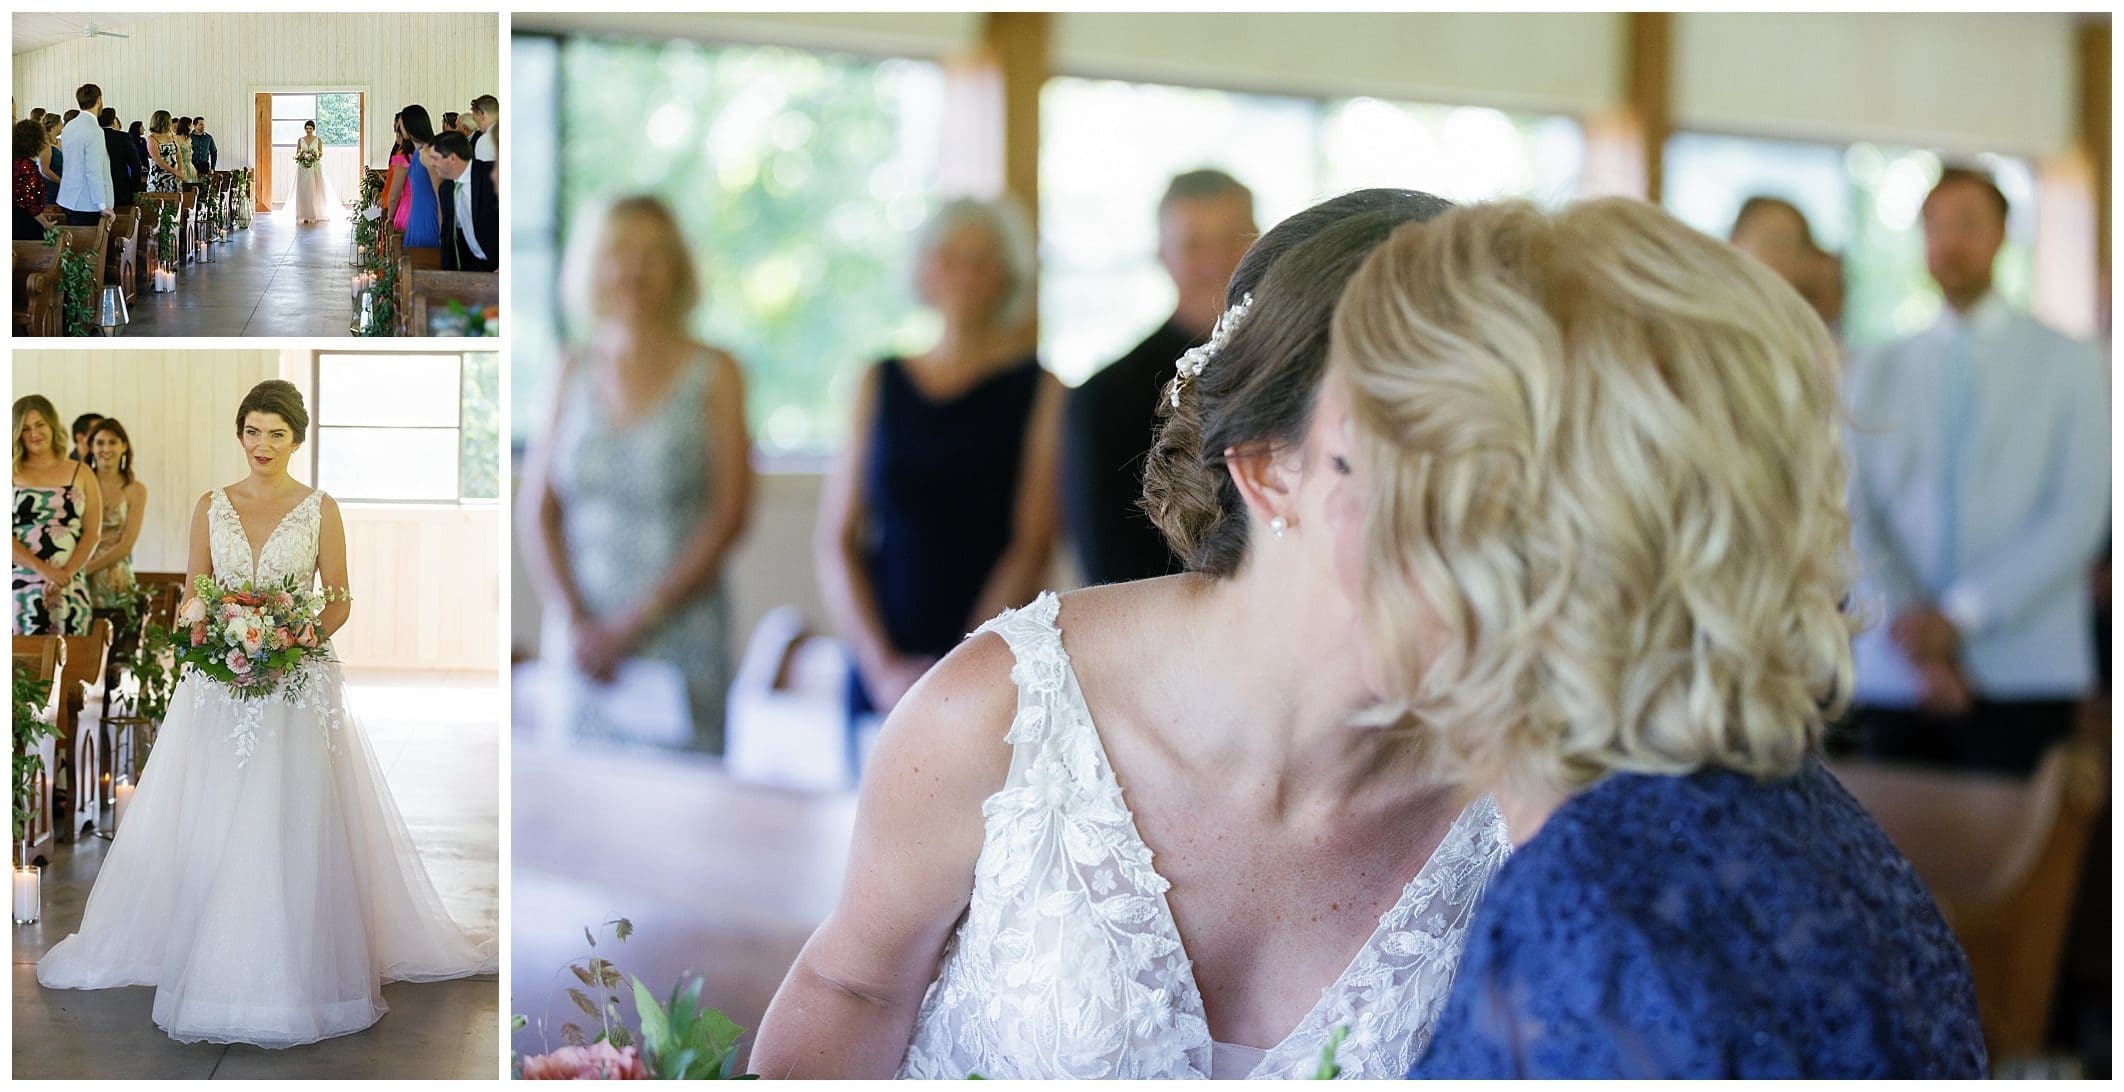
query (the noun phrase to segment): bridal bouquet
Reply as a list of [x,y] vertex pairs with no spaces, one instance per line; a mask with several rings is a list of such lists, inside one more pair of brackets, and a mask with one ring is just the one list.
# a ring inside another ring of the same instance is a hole
[[322,157],[317,150],[304,149],[296,153],[294,159],[296,164],[302,168],[315,167]]
[[173,640],[179,662],[220,683],[239,699],[255,699],[296,690],[314,661],[331,657],[316,627],[318,616],[335,596],[318,594],[291,577],[261,584],[246,582],[225,587],[203,574],[194,582],[194,596],[182,606]]

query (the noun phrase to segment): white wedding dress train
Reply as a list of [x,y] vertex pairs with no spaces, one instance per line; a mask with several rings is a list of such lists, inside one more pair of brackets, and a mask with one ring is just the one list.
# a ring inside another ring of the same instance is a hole
[[[332,218],[339,205],[338,199],[325,175],[321,159],[316,166],[298,167],[294,188],[294,202],[297,224],[323,222]],[[317,151],[322,156],[322,142],[311,144],[298,142],[298,152],[306,148]]]
[[[495,938],[463,931],[449,916],[433,887],[359,723],[347,706],[340,666],[327,662],[294,697],[244,701],[190,672],[177,686],[170,711],[88,900],[80,930],[56,944],[38,964],[38,980],[45,987],[95,989],[133,985],[155,985],[153,1021],[179,1041],[242,1042],[278,1049],[366,1029],[386,1012],[381,982],[440,980],[495,970]],[[217,489],[208,502],[211,546],[216,579],[306,577],[315,571],[321,494],[314,492],[295,507],[254,554],[227,497]]]

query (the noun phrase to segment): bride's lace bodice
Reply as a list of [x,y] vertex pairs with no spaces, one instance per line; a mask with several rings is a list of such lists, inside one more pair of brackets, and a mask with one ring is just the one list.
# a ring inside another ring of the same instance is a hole
[[[922,1005],[900,1075],[912,1078],[1161,1078],[1210,1076],[1213,1046],[1190,963],[1164,895],[1170,884],[1156,871],[1105,755],[1055,624],[1060,600],[1045,592],[1033,603],[987,623],[1013,649],[1019,704],[1006,740],[1014,748],[1005,786],[984,803],[985,833],[969,905]],[[1475,903],[1510,849],[1494,803],[1486,797],[1467,807],[1356,957],[1285,1040],[1265,1053],[1251,1077],[1309,1078],[1334,1027],[1349,1028],[1336,1057],[1346,1078],[1400,1078],[1422,1051],[1448,991]]]
[[316,571],[321,515],[322,490],[313,490],[295,505],[268,534],[255,555],[237,513],[223,490],[216,488],[211,495],[209,505],[210,547],[215,579],[220,582],[237,581],[269,582],[292,576],[302,582]]

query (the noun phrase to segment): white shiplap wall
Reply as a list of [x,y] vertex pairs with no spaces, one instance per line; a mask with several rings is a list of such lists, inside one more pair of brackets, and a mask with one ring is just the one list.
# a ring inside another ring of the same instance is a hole
[[461,110],[478,94],[499,94],[499,17],[492,13],[384,14],[264,13],[141,16],[124,27],[131,38],[82,39],[14,55],[12,88],[17,112],[25,116],[32,107],[72,109],[74,89],[84,82],[96,82],[124,121],[147,120],[156,109],[207,117],[223,166],[251,165],[255,91],[362,90],[369,94],[363,160],[375,166],[387,161],[391,114],[408,104],[423,104],[438,121],[442,112]]

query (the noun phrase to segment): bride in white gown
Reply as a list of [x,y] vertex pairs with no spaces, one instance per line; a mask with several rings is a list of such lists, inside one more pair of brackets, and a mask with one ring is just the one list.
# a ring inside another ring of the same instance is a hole
[[[494,938],[466,933],[449,917],[418,856],[360,724],[346,704],[342,671],[327,660],[295,697],[240,700],[214,682],[186,672],[127,812],[97,876],[79,930],[50,949],[37,966],[44,987],[93,989],[154,985],[153,1020],[174,1039],[286,1047],[362,1030],[383,1016],[382,982],[442,980],[495,970]],[[188,580],[207,572],[220,581],[322,578],[327,589],[347,588],[345,537],[334,500],[288,477],[288,461],[306,437],[308,417],[294,386],[274,379],[254,387],[238,411],[238,433],[252,473],[246,480],[203,496],[193,516]],[[345,622],[351,606],[342,600],[328,606],[318,628],[328,634]]]
[[1337,580],[1333,527],[1362,516],[1347,483],[1353,440],[1320,391],[1330,318],[1342,286],[1390,231],[1447,207],[1427,194],[1371,189],[1336,198],[1284,220],[1250,247],[1227,288],[1228,311],[1207,346],[1183,356],[1147,466],[1146,507],[1190,572],[1038,599],[989,623],[934,667],[890,714],[865,775],[847,876],[838,905],[801,952],[761,1022],[751,1068],[764,1077],[1053,1078],[1312,1077],[1329,1043],[1346,1078],[1400,1078],[1426,1047],[1454,974],[1475,904],[1510,848],[1494,802],[1464,799],[1429,770],[1421,739],[1378,714],[1381,680],[1352,654],[1360,616]]
[[309,153],[319,157],[316,163],[307,167],[298,165],[294,188],[294,203],[297,223],[327,222],[340,204],[325,174],[322,160],[323,148],[314,121],[307,121],[304,126],[305,134],[296,144],[296,154],[300,156]]

